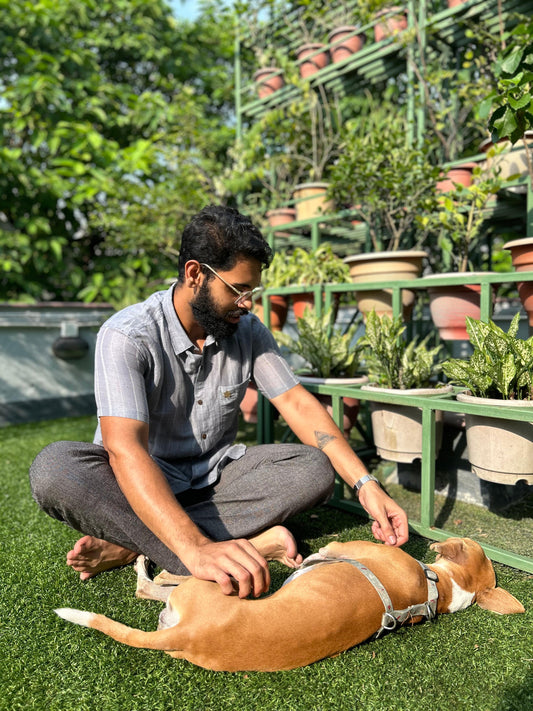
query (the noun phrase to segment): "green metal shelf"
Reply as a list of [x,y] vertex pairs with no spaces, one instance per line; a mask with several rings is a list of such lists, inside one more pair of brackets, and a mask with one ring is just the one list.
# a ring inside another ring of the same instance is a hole
[[[453,393],[431,398],[424,398],[414,395],[401,395],[364,391],[360,387],[323,384],[317,385],[305,384],[306,388],[314,393],[331,395],[333,418],[342,428],[343,409],[342,397],[353,397],[363,401],[385,402],[415,407],[422,411],[422,445],[420,511],[420,520],[409,520],[411,530],[434,541],[457,535],[435,525],[435,468],[436,464],[435,427],[435,411],[472,414],[531,422],[531,412],[530,408],[502,408],[492,405],[482,405],[458,402],[455,397],[458,387]],[[305,291],[315,293],[315,304],[321,309],[323,299],[326,306],[334,293],[381,288],[392,289],[394,294],[393,304],[398,314],[401,308],[401,292],[403,288],[425,289],[429,286],[448,284],[479,283],[482,290],[482,320],[490,318],[492,307],[491,291],[494,284],[522,281],[533,281],[533,272],[510,272],[497,274],[458,274],[445,277],[427,277],[411,280],[305,286],[295,286],[266,290],[263,296],[265,322],[269,324],[269,309],[268,296],[274,294],[288,294]],[[489,545],[482,545],[490,559],[533,574],[533,557]],[[274,441],[272,412],[272,405],[260,395],[258,406],[258,443],[270,443]],[[357,502],[344,497],[344,482],[338,477],[331,504],[339,508],[361,514],[363,510]]]

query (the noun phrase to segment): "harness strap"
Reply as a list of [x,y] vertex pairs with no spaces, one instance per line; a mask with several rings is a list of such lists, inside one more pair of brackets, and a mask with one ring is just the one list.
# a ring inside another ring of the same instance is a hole
[[382,583],[372,571],[358,560],[333,558],[315,559],[311,556],[308,561],[304,561],[298,570],[293,573],[283,584],[284,585],[310,570],[313,566],[335,563],[349,563],[359,570],[373,586],[380,597],[385,609],[382,618],[381,627],[372,638],[377,639],[386,631],[391,631],[408,619],[417,616],[422,616],[431,619],[435,618],[438,598],[438,590],[436,584],[439,578],[437,574],[420,561],[416,561],[422,568],[427,580],[428,598],[426,602],[412,605],[403,610],[394,610],[391,599]]

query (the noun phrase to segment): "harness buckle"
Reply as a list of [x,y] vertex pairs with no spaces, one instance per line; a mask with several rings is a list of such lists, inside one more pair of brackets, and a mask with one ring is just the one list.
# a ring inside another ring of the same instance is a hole
[[382,617],[381,625],[383,630],[391,631],[395,629],[397,625],[397,621],[395,617],[389,612],[385,612]]

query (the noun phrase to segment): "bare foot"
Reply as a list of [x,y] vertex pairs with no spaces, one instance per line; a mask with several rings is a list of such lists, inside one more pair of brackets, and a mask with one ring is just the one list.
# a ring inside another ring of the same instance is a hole
[[134,560],[138,554],[130,550],[97,538],[87,535],[78,540],[71,551],[67,553],[66,563],[76,571],[80,573],[80,580],[85,581],[103,571],[128,564]]
[[277,561],[291,568],[296,568],[302,563],[302,557],[297,551],[297,547],[295,539],[288,529],[283,526],[278,525],[264,531],[256,536],[249,539],[250,542],[267,561]]

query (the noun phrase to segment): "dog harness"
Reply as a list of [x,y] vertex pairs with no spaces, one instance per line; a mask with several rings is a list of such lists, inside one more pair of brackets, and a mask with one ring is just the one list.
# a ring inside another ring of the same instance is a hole
[[384,632],[393,630],[407,620],[417,616],[423,616],[430,620],[435,618],[437,613],[438,589],[437,590],[438,575],[419,560],[415,561],[422,567],[427,580],[428,598],[426,602],[412,605],[403,610],[394,610],[391,599],[382,583],[372,571],[358,560],[345,558],[323,558],[325,559],[304,561],[298,569],[282,584],[285,585],[301,575],[310,571],[313,567],[326,564],[341,563],[349,563],[359,570],[373,586],[380,597],[385,609],[382,618],[380,628],[372,638],[378,639]]

